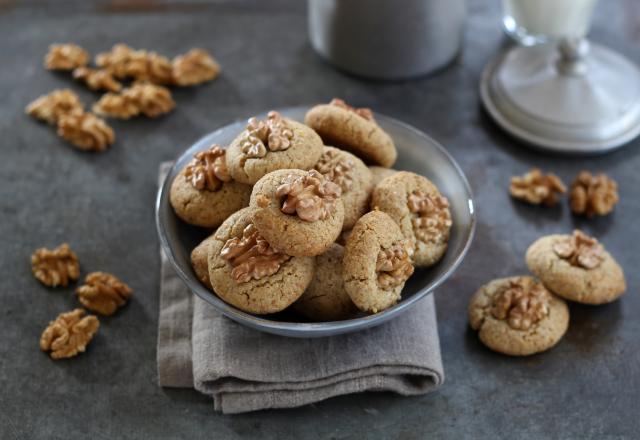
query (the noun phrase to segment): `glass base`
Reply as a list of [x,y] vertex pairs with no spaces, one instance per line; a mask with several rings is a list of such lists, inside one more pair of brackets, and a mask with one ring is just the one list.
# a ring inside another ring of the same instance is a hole
[[529,33],[526,28],[517,25],[516,19],[509,15],[505,15],[503,18],[503,28],[506,35],[520,45],[525,46],[531,46],[548,43],[554,39],[544,35],[537,35]]

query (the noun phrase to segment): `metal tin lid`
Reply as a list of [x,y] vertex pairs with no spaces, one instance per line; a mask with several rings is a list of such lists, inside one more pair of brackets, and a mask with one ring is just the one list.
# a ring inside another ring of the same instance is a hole
[[500,55],[490,62],[483,72],[480,89],[482,100],[486,109],[502,128],[528,143],[549,150],[566,153],[587,154],[601,153],[622,146],[640,134],[640,72],[634,64],[619,54],[602,46],[590,45],[585,39],[570,41],[566,40],[557,45],[545,45],[530,47],[515,47]]

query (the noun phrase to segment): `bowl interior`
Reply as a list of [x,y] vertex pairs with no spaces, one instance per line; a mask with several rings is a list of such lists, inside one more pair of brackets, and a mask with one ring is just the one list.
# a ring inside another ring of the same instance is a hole
[[[398,150],[398,160],[394,168],[416,172],[425,176],[435,183],[443,194],[449,199],[453,223],[447,252],[439,263],[429,269],[417,269],[404,287],[401,302],[380,313],[342,321],[314,323],[303,322],[295,315],[286,311],[275,315],[256,316],[243,312],[221,300],[198,281],[191,267],[190,251],[211,232],[204,229],[191,226],[181,221],[174,213],[169,202],[169,187],[174,178],[191,159],[194,153],[207,148],[214,143],[227,145],[244,129],[246,118],[228,125],[203,137],[182,154],[174,163],[159,191],[156,206],[156,216],[158,232],[163,250],[171,263],[190,290],[231,319],[259,330],[287,336],[305,337],[326,336],[353,331],[377,325],[398,315],[426,296],[451,275],[462,260],[472,240],[475,228],[475,213],[470,187],[461,169],[439,144],[423,133],[403,123],[382,115],[376,115],[377,122],[393,138]],[[302,122],[309,107],[297,107],[278,110],[285,116]]]

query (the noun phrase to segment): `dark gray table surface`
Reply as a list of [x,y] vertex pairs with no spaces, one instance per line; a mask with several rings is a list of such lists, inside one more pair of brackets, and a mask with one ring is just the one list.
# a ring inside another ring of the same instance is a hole
[[[464,52],[452,66],[430,77],[405,82],[385,83],[359,80],[334,70],[315,55],[307,42],[305,6],[302,1],[128,2],[61,1],[40,3],[0,0],[0,273],[2,299],[0,313],[0,439],[45,438],[319,438],[445,438],[639,438],[640,344],[638,245],[640,230],[640,140],[609,156],[587,159],[554,157],[532,152],[501,132],[480,109],[477,87],[483,65],[503,46],[498,0],[471,0]],[[191,390],[164,390],[157,386],[156,362],[159,262],[153,211],[158,163],[173,157],[202,135],[230,121],[268,108],[327,101],[334,96],[394,116],[423,130],[444,144],[465,170],[476,194],[479,220],[476,241],[461,268],[436,294],[446,382],[437,393],[405,399],[385,392],[345,396],[297,409],[224,416],[214,413],[211,401]],[[37,96],[59,87],[73,87],[88,104],[98,97],[62,75],[44,71],[41,60],[51,42],[75,41],[95,53],[121,41],[172,56],[198,45],[207,48],[219,59],[225,72],[217,81],[199,88],[176,90],[177,111],[164,119],[113,122],[119,140],[105,154],[82,154],[55,137],[52,129],[23,115],[24,106]],[[570,231],[578,226],[599,237],[625,268],[630,292],[618,302],[600,307],[571,306],[571,327],[562,342],[550,352],[521,360],[500,356],[485,349],[467,327],[466,306],[472,291],[491,278],[527,272],[523,252],[539,235]],[[116,316],[106,319],[87,352],[71,361],[53,362],[37,348],[39,336],[48,320],[77,305],[72,288],[47,290],[30,273],[29,256],[37,246],[53,246],[67,240],[79,255],[84,271],[103,270],[117,274],[135,289],[135,299]],[[622,198],[613,216],[587,221],[571,217],[566,204],[557,209],[537,209],[511,201],[506,191],[510,176],[536,165],[557,173],[567,182],[581,169],[605,171],[618,181]],[[640,62],[640,4],[635,0],[607,0],[599,5],[591,36]]]

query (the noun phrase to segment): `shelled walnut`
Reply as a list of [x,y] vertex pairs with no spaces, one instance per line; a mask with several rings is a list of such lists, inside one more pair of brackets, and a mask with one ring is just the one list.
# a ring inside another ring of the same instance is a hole
[[619,202],[618,187],[615,181],[604,174],[593,175],[586,171],[582,171],[572,183],[570,193],[570,204],[572,212],[576,214],[582,214],[592,218],[595,215],[606,215],[613,211],[614,207]]
[[376,264],[376,270],[378,274],[378,285],[383,289],[388,290],[393,288],[402,284],[413,274],[414,270],[405,241],[395,242],[389,249],[381,249],[378,254]]
[[114,77],[119,79],[132,78],[141,81],[148,81],[153,83],[162,85],[171,83],[173,78],[171,61],[169,59],[154,52],[150,52],[143,50],[135,50],[124,44],[117,44],[108,52],[101,53],[96,56],[96,64],[111,73]]
[[172,62],[173,76],[174,83],[179,86],[191,86],[196,85],[213,80],[217,77],[220,71],[220,66],[212,56],[206,51],[202,49],[193,49],[185,54],[174,58]]
[[77,114],[83,113],[84,107],[76,94],[68,89],[57,89],[46,95],[41,96],[29,104],[26,108],[26,113],[31,116],[46,122],[51,125],[56,125],[62,115]]
[[70,281],[74,281],[79,278],[80,270],[77,255],[72,251],[67,243],[64,243],[52,250],[44,248],[37,249],[31,257],[32,272],[37,279],[45,285],[50,287],[63,286],[67,286]]
[[86,276],[84,285],[80,286],[76,291],[79,301],[88,309],[103,315],[112,315],[118,308],[123,306],[132,295],[133,291],[130,287],[111,274],[103,272],[92,272]]
[[344,109],[354,113],[363,118],[370,121],[375,122],[371,109],[367,108],[356,108],[349,105],[342,99],[335,98],[331,100],[330,104]]
[[122,88],[122,84],[116,80],[110,72],[100,69],[94,69],[86,67],[80,67],[75,69],[74,68],[72,75],[74,79],[84,82],[88,88],[95,91],[102,90],[113,92],[119,92]]
[[97,114],[103,116],[126,120],[131,118],[140,114],[140,110],[136,103],[132,101],[129,97],[121,94],[113,93],[106,93],[94,104],[92,110]]
[[91,113],[84,113],[80,114],[75,114],[63,115],[59,120],[57,134],[79,149],[89,151],[103,151],[111,144],[115,141],[115,134],[111,127],[108,126],[105,121]]
[[56,359],[69,358],[85,351],[86,347],[98,330],[99,326],[99,320],[93,315],[85,316],[85,311],[79,308],[69,312],[60,314],[55,321],[51,321],[42,334],[40,340],[40,345],[41,351],[50,352],[51,358]]
[[256,118],[250,118],[246,128],[246,137],[241,146],[241,150],[248,158],[260,158],[266,156],[268,151],[283,151],[290,147],[293,137],[293,133],[284,119],[277,111],[269,111],[266,121],[260,121]]
[[88,52],[79,46],[74,44],[54,44],[49,47],[49,51],[45,57],[44,64],[46,69],[53,70],[72,70],[78,67],[84,66],[88,64],[90,58]]
[[93,106],[93,110],[97,113],[104,116],[122,119],[128,119],[141,113],[148,117],[154,118],[160,116],[169,112],[175,108],[175,102],[172,97],[171,93],[168,88],[148,83],[137,83],[125,89],[119,94],[110,93],[106,94]]
[[274,250],[268,243],[258,232],[253,224],[250,224],[245,227],[241,238],[237,237],[227,240],[221,251],[220,255],[232,265],[232,277],[239,283],[249,282],[252,279],[258,280],[276,273],[282,264],[292,257]]
[[417,215],[416,217],[412,219],[412,223],[416,237],[423,242],[442,243],[448,240],[450,228],[452,224],[451,216],[449,208],[449,203],[446,197],[438,195],[433,196],[421,191],[416,191],[409,195],[407,200],[409,211]]
[[527,278],[521,278],[516,281],[511,281],[508,287],[504,289],[494,297],[491,312],[494,317],[500,320],[506,320],[511,328],[518,330],[527,330],[549,314],[549,295],[546,289],[539,283]]
[[276,190],[276,197],[281,198],[285,198],[281,209],[284,213],[292,215],[297,214],[299,218],[305,221],[312,222],[326,219],[332,215],[336,208],[336,204],[341,195],[341,188],[337,185],[326,178],[316,170],[311,170],[302,176],[288,175]]
[[339,154],[334,150],[326,150],[322,155],[315,167],[325,178],[340,186],[343,192],[349,191],[353,184],[353,172],[355,165],[352,160],[345,158],[334,164],[335,159]]
[[201,190],[216,191],[220,189],[223,183],[231,181],[231,177],[227,168],[225,157],[226,153],[222,147],[214,144],[207,150],[196,153],[193,160],[187,166],[185,170],[185,177],[190,181],[194,188]]
[[572,236],[560,240],[553,244],[553,249],[556,254],[563,259],[568,261],[571,265],[589,270],[598,267],[604,259],[604,249],[600,243],[594,238],[589,236],[578,230],[575,230]]
[[556,206],[558,199],[558,195],[566,193],[566,187],[559,177],[551,173],[545,175],[539,168],[534,168],[522,176],[512,176],[509,191],[511,196],[531,204],[544,204],[547,206]]

